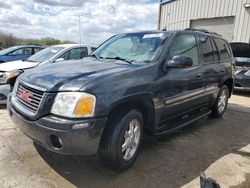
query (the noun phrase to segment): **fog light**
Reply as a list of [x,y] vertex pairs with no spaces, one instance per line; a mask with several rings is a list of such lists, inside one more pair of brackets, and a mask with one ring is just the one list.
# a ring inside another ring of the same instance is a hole
[[63,145],[63,143],[61,139],[57,136],[53,135],[51,135],[50,138],[51,143],[54,148],[57,149],[61,149]]

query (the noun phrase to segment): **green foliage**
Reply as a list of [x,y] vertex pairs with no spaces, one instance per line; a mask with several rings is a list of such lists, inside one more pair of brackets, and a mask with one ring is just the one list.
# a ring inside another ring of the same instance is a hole
[[40,39],[27,39],[14,37],[13,35],[9,34],[5,34],[0,32],[0,49],[2,48],[6,48],[17,45],[33,45],[31,44],[46,46],[61,44],[64,44],[75,43],[71,41],[63,41],[53,38],[49,37]]

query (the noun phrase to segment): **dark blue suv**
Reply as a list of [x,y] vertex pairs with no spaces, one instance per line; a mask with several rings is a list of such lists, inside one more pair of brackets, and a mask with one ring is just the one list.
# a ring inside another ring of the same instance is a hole
[[5,49],[0,51],[0,63],[9,62],[9,61],[24,60],[26,59],[37,52],[45,48],[41,46],[32,45],[28,45],[26,46],[16,46]]
[[105,42],[88,57],[82,60],[69,63],[51,64],[44,65],[28,71],[20,76],[15,85],[13,93],[9,96],[8,107],[10,116],[17,126],[36,143],[51,151],[63,154],[80,155],[92,155],[98,153],[106,161],[115,168],[122,170],[129,168],[136,159],[141,144],[143,132],[156,136],[172,132],[197,120],[209,116],[220,118],[227,109],[228,99],[231,95],[233,86],[234,62],[231,49],[227,42],[218,34],[188,29],[179,31],[151,31],[116,35]]

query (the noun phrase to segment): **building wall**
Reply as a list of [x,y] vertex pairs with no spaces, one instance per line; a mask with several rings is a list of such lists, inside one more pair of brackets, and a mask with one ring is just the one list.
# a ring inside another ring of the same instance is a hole
[[236,42],[250,42],[250,8],[245,8],[244,5],[246,3],[250,3],[250,0],[177,0],[166,3],[162,3],[160,6],[159,25],[159,29],[163,29],[165,28],[169,30],[174,29],[182,29],[189,28],[192,20],[208,18],[224,17],[233,16],[235,17],[234,22],[234,27],[233,32],[232,41]]

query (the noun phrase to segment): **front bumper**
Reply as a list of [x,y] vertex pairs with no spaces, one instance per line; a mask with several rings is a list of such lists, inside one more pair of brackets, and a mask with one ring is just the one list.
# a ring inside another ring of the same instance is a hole
[[[71,120],[60,118],[50,115],[41,118],[35,121],[30,120],[25,117],[14,108],[9,99],[8,104],[8,109],[10,117],[20,130],[34,141],[48,150],[58,153],[62,154],[73,155],[87,155],[87,156],[96,154],[98,151],[99,145],[104,127],[106,123],[107,118],[103,118],[83,120]],[[84,125],[85,128],[73,129],[73,125]]]
[[11,88],[9,84],[3,84],[5,85],[0,85],[0,104],[6,104],[7,100],[7,98],[10,92],[11,92]]

